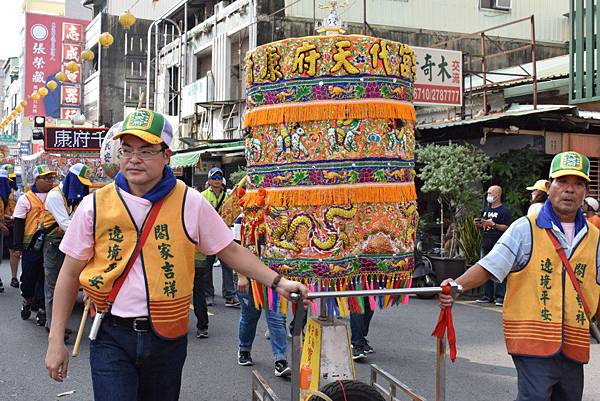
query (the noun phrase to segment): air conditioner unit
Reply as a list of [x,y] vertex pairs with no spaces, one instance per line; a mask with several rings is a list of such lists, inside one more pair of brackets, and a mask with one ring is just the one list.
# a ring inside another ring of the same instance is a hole
[[191,125],[188,121],[188,123],[181,123],[180,126],[180,135],[178,135],[182,138],[185,138],[192,137],[191,129]]
[[494,8],[502,10],[511,10],[512,0],[494,0]]

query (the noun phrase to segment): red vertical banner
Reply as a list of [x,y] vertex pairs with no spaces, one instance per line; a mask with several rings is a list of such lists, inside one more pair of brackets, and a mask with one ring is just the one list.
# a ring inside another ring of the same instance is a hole
[[[64,69],[63,65],[70,61],[81,63],[81,55],[83,48],[85,27],[89,21],[73,19],[55,16],[26,13],[25,26],[25,47],[24,52],[25,72],[24,99],[42,87],[60,71]],[[25,108],[24,115],[29,118],[38,115],[56,118],[61,118],[61,109],[63,105],[71,107],[81,107],[81,73],[79,71],[74,73],[68,72],[68,78],[62,86],[72,86],[78,88],[69,91],[69,101],[73,101],[75,90],[77,94],[78,103],[63,103],[63,90],[57,90],[38,100],[28,99],[28,104]]]

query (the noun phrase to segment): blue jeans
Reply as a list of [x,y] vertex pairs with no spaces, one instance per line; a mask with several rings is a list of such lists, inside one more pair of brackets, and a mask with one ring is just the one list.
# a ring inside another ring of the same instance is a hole
[[[496,301],[494,300],[499,300],[503,301],[505,296],[506,290],[506,279],[502,283],[498,283],[490,279],[484,286],[484,296],[491,302]],[[481,259],[488,254],[490,250],[481,249],[480,253]]]
[[359,347],[360,348],[366,346],[367,342],[366,338],[368,334],[369,329],[371,320],[373,316],[374,312],[370,307],[370,304],[367,297],[364,298],[365,314],[357,313],[350,313],[351,340],[351,344],[355,347]]
[[101,327],[96,339],[90,343],[90,361],[94,394],[94,401],[177,401],[179,397],[182,371],[187,352],[187,337],[175,340],[165,340],[161,339],[151,332],[135,332],[130,328],[114,325],[107,316]]
[[583,392],[584,382],[583,364],[575,362],[567,358],[561,353],[547,358],[520,356],[513,356],[513,361],[517,370],[518,384],[518,390],[517,401],[581,401]]
[[[261,310],[256,309],[254,305],[251,286],[247,295],[238,291],[237,295],[241,305],[241,309],[239,329],[239,351],[251,351],[253,342],[256,334],[257,323],[261,315]],[[274,361],[287,360],[287,346],[286,317],[282,313],[270,311],[266,308],[265,313],[270,334],[270,339]]]

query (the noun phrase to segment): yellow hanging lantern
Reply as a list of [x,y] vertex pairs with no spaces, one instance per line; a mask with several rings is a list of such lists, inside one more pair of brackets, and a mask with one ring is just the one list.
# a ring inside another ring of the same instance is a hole
[[69,61],[66,65],[65,67],[67,71],[73,72],[77,72],[79,69],[79,67],[77,63],[73,61]]
[[21,113],[23,111],[23,107],[19,105],[20,106],[18,106],[14,109],[18,112],[16,113]]
[[44,87],[41,88],[37,90],[39,91],[37,93],[41,96],[39,97],[43,97],[47,95],[48,93],[48,89]]
[[134,25],[136,21],[136,17],[128,10],[123,13],[123,14],[119,16],[119,22],[122,27],[126,30],[127,30],[132,26]]
[[108,32],[105,32],[100,35],[99,42],[102,46],[102,47],[107,48],[111,46],[114,41],[114,39],[112,35]]
[[95,57],[94,53],[90,50],[88,48],[81,53],[81,57],[84,61],[91,62]]
[[55,79],[60,82],[64,82],[67,78],[66,74],[64,72],[60,71],[55,75]]
[[24,100],[20,102],[20,105],[23,107],[27,106],[28,102],[25,100]]
[[51,92],[55,90],[58,86],[57,82],[52,80],[50,80],[46,85],[47,87]]
[[39,93],[37,92],[35,92],[31,94],[31,99],[37,101],[38,99],[39,101],[41,97]]

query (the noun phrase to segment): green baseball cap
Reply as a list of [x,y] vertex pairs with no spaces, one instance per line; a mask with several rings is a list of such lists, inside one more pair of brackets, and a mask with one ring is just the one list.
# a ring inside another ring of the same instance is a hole
[[55,172],[50,170],[48,166],[45,164],[41,164],[43,165],[37,165],[34,167],[33,174],[34,180],[38,178],[39,177],[51,174],[56,174]]
[[8,173],[9,178],[15,178],[16,176],[14,169],[14,165],[12,164],[5,164],[1,167],[4,171],[5,169]]
[[550,178],[556,178],[568,175],[575,175],[584,178],[588,181],[590,181],[589,175],[590,173],[590,163],[588,157],[577,152],[571,151],[563,152],[555,155],[552,161],[550,169]]
[[128,115],[123,122],[121,129],[112,139],[115,140],[125,135],[133,135],[151,144],[159,144],[164,143],[169,147],[173,137],[173,127],[163,114],[146,109],[138,109]]
[[91,173],[90,169],[84,164],[82,163],[77,163],[75,164],[69,168],[69,172],[70,172],[76,175],[79,180],[83,185],[89,186],[93,185],[90,179]]

